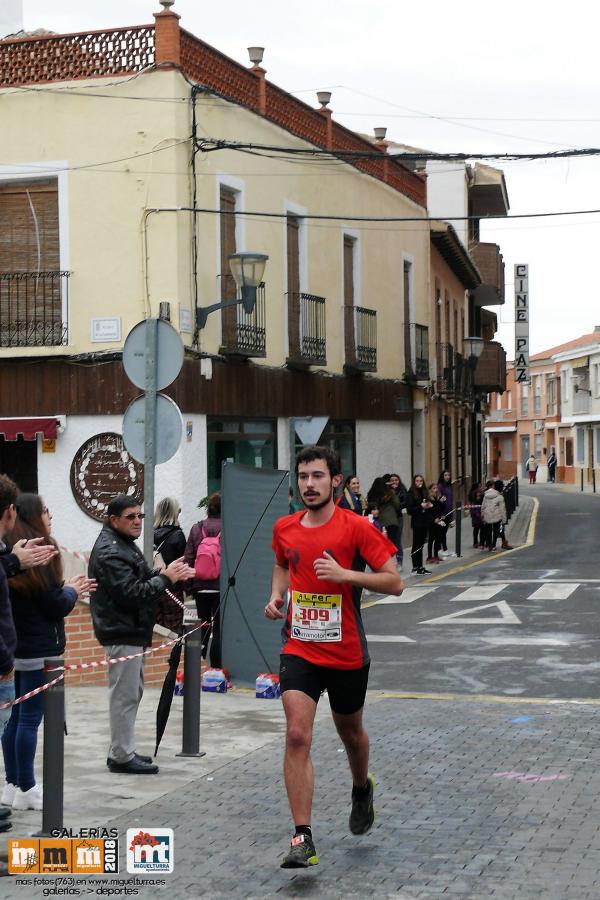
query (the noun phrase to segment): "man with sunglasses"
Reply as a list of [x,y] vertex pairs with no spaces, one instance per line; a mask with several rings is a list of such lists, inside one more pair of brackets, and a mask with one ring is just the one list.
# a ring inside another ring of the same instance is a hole
[[[109,658],[138,654],[151,644],[158,600],[166,588],[177,582],[194,576],[194,572],[182,558],[175,560],[159,572],[151,570],[135,541],[141,536],[144,515],[135,497],[120,494],[114,497],[107,507],[107,520],[93,547],[89,564],[89,573],[97,582],[97,588],[91,595],[90,605],[95,634]],[[135,723],[144,683],[144,655],[108,666],[109,692],[109,712],[111,739],[107,765],[111,772],[126,774],[156,774],[159,770],[150,757],[138,755],[135,744]]]

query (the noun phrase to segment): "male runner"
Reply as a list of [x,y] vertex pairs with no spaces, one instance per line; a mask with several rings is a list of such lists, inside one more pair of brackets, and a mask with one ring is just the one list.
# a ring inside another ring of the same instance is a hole
[[[333,503],[334,491],[342,479],[338,455],[326,448],[315,446],[302,449],[295,462],[299,493],[306,509],[278,520],[274,527],[273,546],[276,558],[273,574],[271,596],[264,613],[268,619],[285,619],[280,672],[282,698],[287,723],[284,776],[295,829],[290,850],[281,864],[282,868],[304,868],[318,863],[310,825],[315,772],[310,757],[313,724],[320,693],[327,688],[334,723],[345,747],[353,779],[350,831],[356,835],[368,832],[374,821],[373,797],[375,781],[368,771],[369,738],[361,723],[370,663],[360,611],[360,596],[363,587],[381,593],[399,595],[404,588],[395,563],[396,547],[367,520]],[[289,588],[287,616],[281,611]],[[365,561],[373,571],[365,574]]]

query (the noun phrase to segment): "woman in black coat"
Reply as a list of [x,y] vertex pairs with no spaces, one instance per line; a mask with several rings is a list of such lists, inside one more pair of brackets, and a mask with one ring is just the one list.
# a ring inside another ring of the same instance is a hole
[[423,548],[428,542],[429,529],[432,519],[431,511],[433,506],[422,475],[418,474],[413,477],[407,500],[407,511],[410,516],[413,535],[412,550],[412,572],[420,575],[431,574],[423,565]]
[[[180,504],[175,498],[165,497],[156,505],[154,520],[154,549],[156,554],[160,554],[165,566],[184,556],[186,545],[186,538],[179,524],[179,516],[181,512]],[[182,630],[184,611],[165,591],[158,600],[157,623],[179,634]],[[182,603],[184,596],[182,584],[178,583],[169,589]]]
[[[9,584],[10,596],[17,637],[15,656],[15,695],[19,697],[41,686],[45,681],[44,660],[59,659],[63,656],[66,642],[64,620],[73,609],[78,598],[94,589],[95,582],[83,575],[64,581],[60,556],[58,552],[47,565],[29,569],[11,578]],[[43,802],[42,789],[35,779],[34,766],[38,730],[43,716],[43,692],[14,707],[2,738],[2,742],[6,779],[1,799],[2,804],[19,810],[42,809]],[[42,498],[35,494],[21,494],[16,501],[17,519],[11,536],[11,543],[24,539],[44,538],[44,543],[58,547],[50,535],[52,516]]]

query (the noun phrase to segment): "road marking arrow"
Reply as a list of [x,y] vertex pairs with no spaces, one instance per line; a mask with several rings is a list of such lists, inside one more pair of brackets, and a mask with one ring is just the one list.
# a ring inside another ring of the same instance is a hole
[[[494,624],[522,624],[519,619],[506,601],[502,600],[496,602],[462,610],[422,622],[418,624],[483,624],[487,625]],[[472,614],[480,611],[496,608],[499,614],[498,616],[473,616]]]

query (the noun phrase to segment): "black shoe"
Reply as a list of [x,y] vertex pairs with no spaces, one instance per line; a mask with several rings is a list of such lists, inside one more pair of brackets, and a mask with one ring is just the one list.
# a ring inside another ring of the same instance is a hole
[[6,820],[6,819],[0,822],[0,833],[6,832],[12,828],[12,823],[10,819]]
[[421,568],[418,568],[416,573],[420,575],[424,575],[431,574],[430,570],[428,570],[424,567],[419,567]]
[[411,571],[411,574],[416,574],[420,572],[419,568],[415,567],[413,567]]
[[0,822],[3,822],[11,817],[12,809],[10,808],[4,807],[0,807]]
[[[133,758],[140,762],[152,765],[153,761],[152,757],[141,755],[134,751],[134,756]],[[106,760],[106,764],[110,769],[111,762],[113,762],[109,756]]]
[[109,758],[107,763],[109,770],[114,773],[131,774],[154,774],[158,773],[159,769],[157,765],[143,762],[134,755],[132,759],[124,763],[118,763]]
[[368,792],[363,796],[357,796],[353,788],[352,797],[352,807],[349,819],[349,827],[352,834],[359,835],[367,833],[371,828],[373,824],[375,816],[373,800],[374,794],[374,788],[376,784],[375,778],[369,773],[367,781]]
[[292,840],[290,850],[281,863],[281,868],[306,868],[310,866],[317,865],[319,861],[312,838],[305,834],[296,834]]

